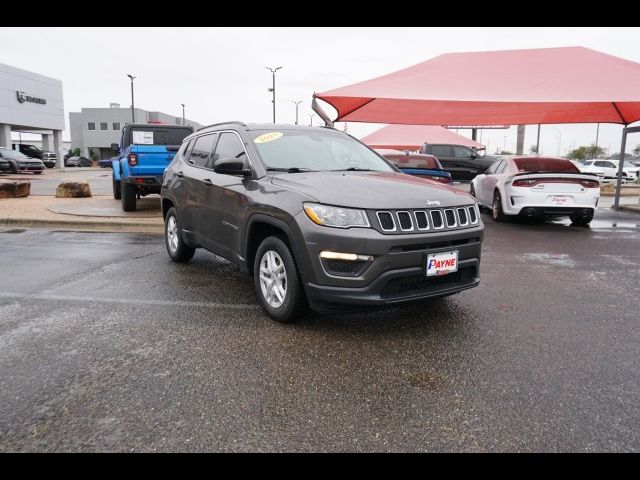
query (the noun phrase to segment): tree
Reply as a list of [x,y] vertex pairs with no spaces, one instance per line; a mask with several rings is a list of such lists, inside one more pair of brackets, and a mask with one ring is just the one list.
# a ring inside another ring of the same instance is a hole
[[633,153],[633,155],[636,157],[640,157],[640,144],[639,144],[634,148]]
[[593,144],[588,146],[581,146],[573,150],[568,154],[568,158],[574,159],[581,160],[591,159],[601,157],[605,154],[605,150],[602,148]]
[[501,151],[500,151],[499,155],[513,155],[513,153],[509,151],[503,150]]

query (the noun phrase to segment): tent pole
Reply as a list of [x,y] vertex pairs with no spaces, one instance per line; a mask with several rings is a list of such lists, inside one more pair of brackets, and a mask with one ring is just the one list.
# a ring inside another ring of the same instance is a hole
[[334,127],[334,123],[320,106],[318,103],[314,94],[312,98],[312,110],[316,112],[321,119],[325,122],[325,126],[333,128]]
[[630,127],[625,125],[623,129],[622,141],[621,145],[619,165],[617,176],[616,188],[615,195],[615,199],[613,207],[615,209],[619,209],[619,201],[621,190],[621,184],[624,162],[626,154],[625,152],[626,148],[626,138],[629,133],[636,133],[640,132],[640,126]]
[[619,209],[619,204],[621,189],[621,185],[623,168],[625,157],[627,130],[626,125],[623,129],[623,131],[620,154],[619,167],[617,175],[615,198],[613,208],[615,209]]

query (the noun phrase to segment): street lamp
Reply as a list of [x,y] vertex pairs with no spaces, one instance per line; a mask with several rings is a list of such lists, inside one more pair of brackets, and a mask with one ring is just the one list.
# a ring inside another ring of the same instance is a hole
[[310,126],[313,126],[313,117],[316,115],[313,113],[311,114],[309,114],[310,120]]
[[185,121],[185,104],[181,104],[182,108],[183,126],[186,124]]
[[272,73],[272,88],[267,89],[269,90],[267,91],[272,92],[273,114],[273,122],[275,125],[276,121],[276,115],[275,94],[276,96],[275,89],[275,72],[280,69],[284,67],[281,66],[274,69],[269,67],[264,67],[267,69],[271,71]]
[[298,125],[298,107],[301,102],[302,104],[302,101],[292,101],[293,104],[294,102],[296,109],[296,116],[295,125]]
[[131,83],[131,107],[132,119],[132,123],[135,123],[134,102],[134,91],[133,80],[137,77],[132,76],[131,74],[127,74],[127,75],[130,79]]

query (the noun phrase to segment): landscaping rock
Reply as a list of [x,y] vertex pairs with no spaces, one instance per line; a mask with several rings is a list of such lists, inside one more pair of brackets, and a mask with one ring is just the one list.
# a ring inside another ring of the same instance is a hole
[[92,196],[89,184],[85,181],[86,182],[63,182],[59,184],[56,190],[56,198],[73,198],[92,197]]
[[30,182],[0,182],[0,198],[17,198],[28,197],[30,193]]

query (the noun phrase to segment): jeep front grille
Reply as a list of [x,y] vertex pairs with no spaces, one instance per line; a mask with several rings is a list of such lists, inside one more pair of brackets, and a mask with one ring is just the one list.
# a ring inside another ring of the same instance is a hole
[[444,224],[441,210],[432,210],[431,213],[432,220],[434,229],[442,229],[444,226]]
[[377,216],[382,230],[386,232],[391,231],[396,231],[395,223],[391,212],[385,211],[380,211],[382,212],[377,212]]
[[433,230],[448,230],[466,228],[477,225],[479,220],[475,205],[439,209],[401,210],[376,211],[375,215],[378,221],[377,228],[384,233],[394,233],[398,234],[407,233],[418,233]]

